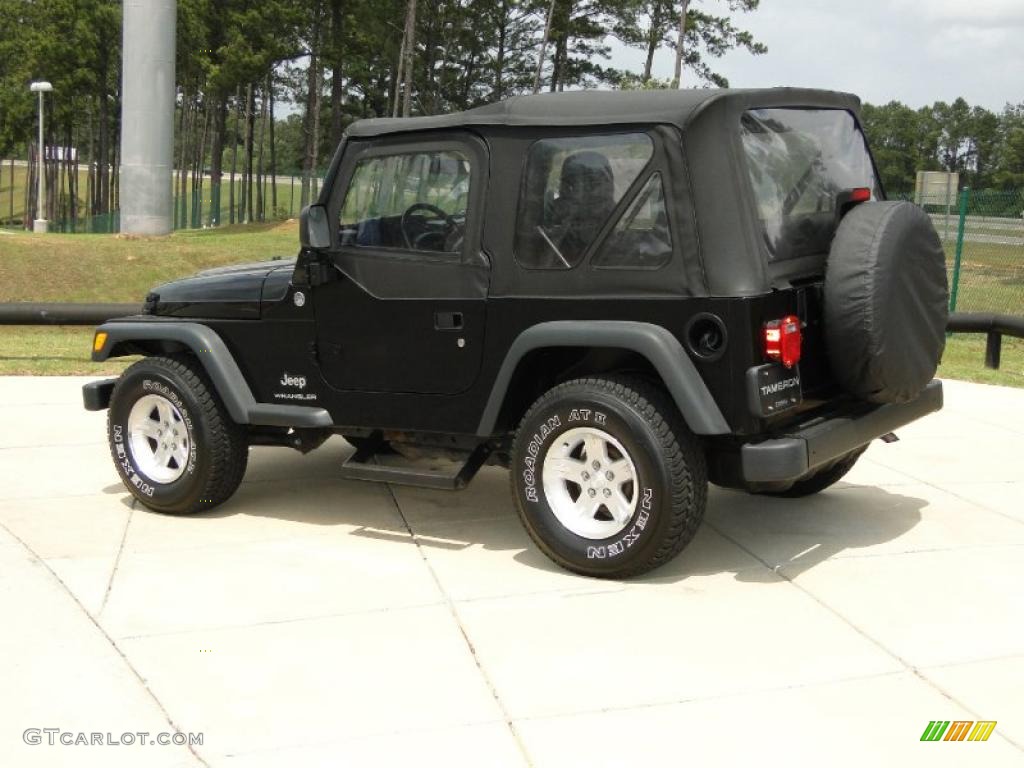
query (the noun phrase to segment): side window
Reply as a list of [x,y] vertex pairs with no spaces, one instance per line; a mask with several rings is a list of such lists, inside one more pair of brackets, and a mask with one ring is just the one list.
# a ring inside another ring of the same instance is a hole
[[615,228],[592,259],[592,266],[607,268],[625,268],[656,269],[665,265],[672,257],[672,237],[666,209],[663,183],[660,171],[652,175],[617,223]]
[[579,263],[625,193],[650,160],[653,152],[653,141],[644,133],[593,135],[537,141],[529,148],[519,205],[514,249],[517,261],[524,267],[534,269],[570,269]]
[[459,253],[462,248],[469,196],[470,164],[466,156],[457,151],[445,150],[376,156],[360,160],[354,170],[341,208],[340,221],[340,243],[344,246],[387,248],[440,253]]

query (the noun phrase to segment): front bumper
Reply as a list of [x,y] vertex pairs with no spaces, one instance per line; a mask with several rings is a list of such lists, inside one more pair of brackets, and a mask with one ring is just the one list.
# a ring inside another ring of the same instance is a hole
[[853,416],[824,417],[800,425],[793,431],[772,439],[743,445],[741,451],[741,469],[744,480],[748,482],[775,482],[795,480],[892,431],[941,408],[943,404],[942,383],[938,380],[932,380],[915,400],[900,404],[887,404]]
[[86,410],[91,411],[99,411],[108,408],[112,392],[117,381],[116,377],[93,381],[88,383],[83,386],[83,403]]

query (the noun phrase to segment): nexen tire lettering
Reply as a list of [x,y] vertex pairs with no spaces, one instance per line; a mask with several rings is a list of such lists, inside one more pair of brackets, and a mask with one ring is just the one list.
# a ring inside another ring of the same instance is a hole
[[587,559],[603,559],[622,555],[637,542],[645,529],[649,520],[653,501],[653,489],[643,487],[642,492],[641,509],[629,531],[616,541],[608,545],[588,546]]
[[123,438],[123,430],[121,425],[113,425],[113,436],[118,467],[126,479],[143,494],[152,497],[156,489],[144,481],[134,468],[129,459]]

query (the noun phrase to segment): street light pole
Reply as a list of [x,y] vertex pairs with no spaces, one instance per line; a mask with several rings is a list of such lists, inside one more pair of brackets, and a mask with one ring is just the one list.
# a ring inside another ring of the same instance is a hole
[[38,156],[38,176],[36,218],[33,223],[33,231],[37,233],[46,233],[48,228],[48,222],[45,217],[44,202],[44,174],[45,170],[44,159],[44,94],[53,90],[53,86],[48,81],[37,81],[30,84],[30,91],[38,93],[39,97],[39,136],[37,152]]

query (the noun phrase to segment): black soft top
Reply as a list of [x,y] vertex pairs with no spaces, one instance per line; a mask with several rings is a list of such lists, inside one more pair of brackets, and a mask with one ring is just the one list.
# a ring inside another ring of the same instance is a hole
[[[740,121],[745,111],[760,108],[845,109],[859,121],[860,101],[854,94],[792,87],[764,89],[702,89],[642,91],[580,91],[522,96],[463,112],[425,117],[368,119],[352,123],[345,136],[372,141],[377,137],[471,128],[487,135],[505,127],[522,128],[534,136],[579,128],[585,131],[625,127],[652,126],[678,135],[682,141],[664,143],[668,163],[678,170],[670,175],[671,195],[685,221],[680,221],[681,240],[678,247],[682,268],[653,271],[575,270],[576,279],[561,271],[511,269],[514,234],[512,216],[489,217],[489,247],[498,255],[491,294],[520,293],[543,295],[622,295],[626,294],[740,296],[757,295],[788,284],[789,279],[822,272],[824,258],[819,256],[769,263],[740,138]],[[522,147],[507,138],[490,137],[492,171],[498,178],[517,178],[522,170]],[[495,211],[515,211],[519,185],[496,185],[490,188]],[[340,146],[330,173],[335,173],[343,152]]]
[[793,88],[771,88],[766,89],[708,89],[621,91],[588,90],[520,96],[462,112],[413,118],[378,118],[357,121],[348,128],[347,135],[364,137],[411,131],[446,129],[471,126],[585,126],[627,124],[669,124],[684,130],[713,103],[739,114],[750,108],[780,106],[845,109],[859,113],[860,101],[855,95],[833,91]]

